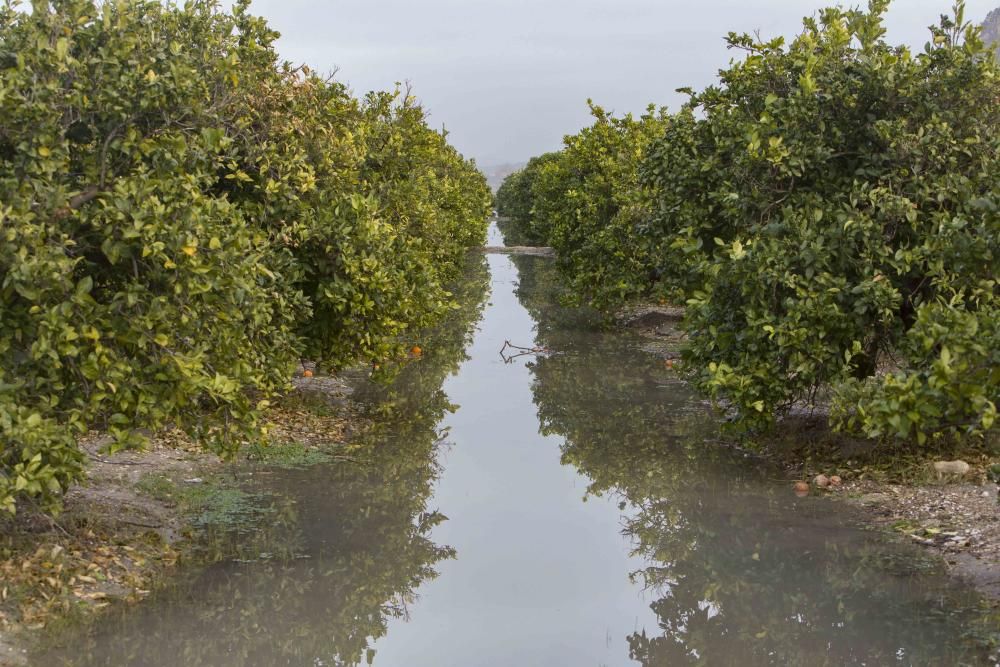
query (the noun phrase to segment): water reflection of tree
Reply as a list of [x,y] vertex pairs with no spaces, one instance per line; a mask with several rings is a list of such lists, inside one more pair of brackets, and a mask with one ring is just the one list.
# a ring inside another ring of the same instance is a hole
[[564,436],[563,460],[591,479],[589,493],[620,497],[628,537],[647,566],[634,577],[655,592],[652,607],[660,627],[629,636],[631,658],[646,666],[689,664],[962,664],[981,660],[984,640],[998,632],[997,620],[977,611],[973,595],[948,583],[937,565],[911,550],[886,544],[883,538],[854,530],[821,502],[799,501],[770,479],[779,474],[713,442],[714,428],[703,407],[657,363],[620,334],[602,333],[585,314],[557,307],[551,266],[540,259],[516,258],[520,275],[519,299],[538,322],[538,342],[553,352],[534,363],[534,398],[544,431]]
[[532,245],[532,240],[522,232],[517,229],[517,225],[513,224],[509,219],[502,218],[497,221],[497,226],[502,236],[505,245],[510,246],[528,246]]
[[352,442],[350,463],[265,474],[263,485],[283,509],[257,538],[260,559],[247,563],[228,561],[215,564],[136,608],[126,609],[98,627],[100,632],[82,641],[76,639],[64,653],[43,657],[39,664],[224,666],[229,665],[357,665],[372,660],[371,642],[385,634],[389,620],[402,617],[421,583],[435,576],[435,564],[454,555],[452,548],[434,543],[429,531],[445,517],[427,506],[438,470],[437,455],[442,417],[453,408],[442,388],[444,380],[459,367],[488,292],[488,269],[480,256],[470,267],[468,280],[458,286],[464,306],[440,328],[421,337],[422,359],[405,366],[391,384],[362,386],[358,391],[373,424]]

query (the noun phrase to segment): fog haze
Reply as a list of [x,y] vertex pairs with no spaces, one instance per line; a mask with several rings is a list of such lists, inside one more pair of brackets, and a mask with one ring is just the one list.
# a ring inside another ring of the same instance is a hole
[[[334,0],[322,3],[299,0],[257,0],[252,7],[283,34],[277,47],[284,58],[324,71],[339,70],[339,77],[360,94],[408,80],[431,113],[433,125],[448,127],[452,143],[485,166],[522,161],[533,155],[560,147],[562,136],[588,124],[587,98],[618,112],[639,111],[651,102],[676,108],[682,98],[673,91],[681,86],[704,87],[733,56],[722,40],[727,32],[761,32],[762,36],[793,35],[801,28],[801,18],[834,2],[817,0],[702,0],[694,3],[671,0],[490,0]],[[889,40],[921,48],[927,40],[927,27],[952,6],[947,0],[897,0],[888,14]],[[968,0],[966,18],[979,23],[1000,0]]]

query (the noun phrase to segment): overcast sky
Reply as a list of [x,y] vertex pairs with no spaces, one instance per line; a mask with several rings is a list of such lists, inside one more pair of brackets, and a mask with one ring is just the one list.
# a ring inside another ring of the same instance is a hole
[[[337,68],[358,95],[370,90],[391,88],[396,81],[411,81],[417,95],[431,112],[434,126],[446,125],[452,142],[467,156],[476,158],[482,166],[519,161],[560,146],[562,136],[588,124],[587,98],[618,112],[641,111],[650,101],[676,108],[680,98],[673,90],[681,86],[704,87],[734,55],[726,50],[722,38],[728,31],[749,32],[760,29],[763,36],[796,34],[804,17],[836,0],[325,0],[256,0],[252,7],[283,34],[278,46],[283,57],[325,72]],[[951,8],[951,0],[895,0],[888,18],[890,40],[920,47],[927,41],[926,27]],[[967,0],[967,18],[979,23],[1000,0]]]

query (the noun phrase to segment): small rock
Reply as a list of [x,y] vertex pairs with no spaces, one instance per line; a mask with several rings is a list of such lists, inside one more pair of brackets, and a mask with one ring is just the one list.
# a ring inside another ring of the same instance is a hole
[[203,479],[198,477],[197,477],[189,479],[185,479],[184,482],[190,484],[199,484],[203,483]]
[[829,480],[831,486],[836,487],[840,487],[843,482],[841,477],[837,475],[832,475]]
[[970,465],[966,462],[959,460],[954,461],[941,461],[933,463],[933,467],[939,480],[947,476],[952,476],[963,477],[970,471]]
[[814,478],[813,483],[818,487],[824,489],[830,487],[830,479],[826,475],[820,474]]

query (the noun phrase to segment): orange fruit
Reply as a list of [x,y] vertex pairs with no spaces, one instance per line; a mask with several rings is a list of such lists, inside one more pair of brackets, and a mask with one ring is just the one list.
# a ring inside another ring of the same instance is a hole
[[312,370],[305,370],[302,375],[306,378],[312,378],[314,374]]
[[413,346],[410,351],[411,355],[414,357],[421,357],[422,355],[422,351],[421,347],[417,346]]

